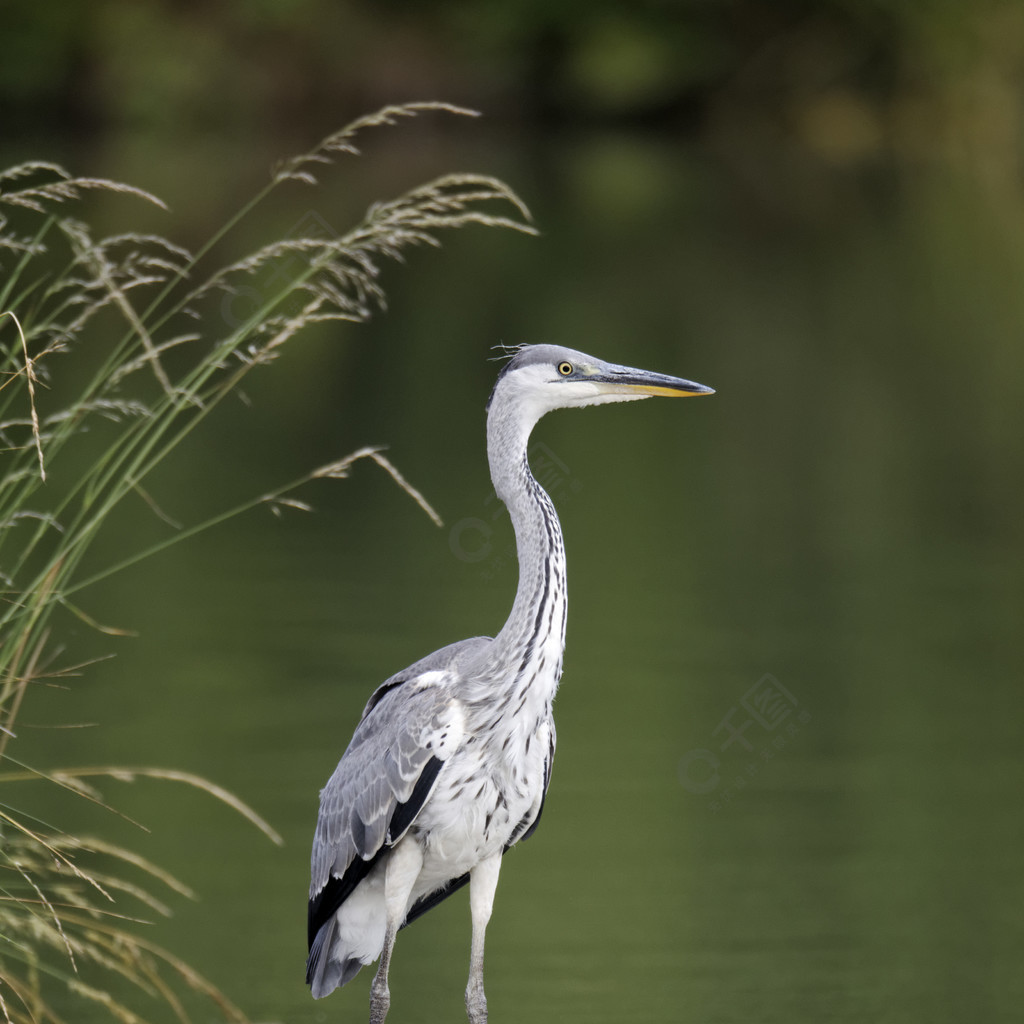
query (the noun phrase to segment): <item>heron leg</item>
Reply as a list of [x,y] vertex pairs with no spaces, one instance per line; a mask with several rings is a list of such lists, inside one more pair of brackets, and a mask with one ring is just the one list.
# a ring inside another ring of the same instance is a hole
[[380,957],[379,966],[371,986],[369,1024],[384,1024],[390,1005],[390,994],[388,984],[388,975],[390,959],[395,939],[395,931],[387,926],[385,936],[384,947]]
[[487,1006],[483,981],[484,943],[486,927],[491,914],[501,863],[501,852],[482,861],[470,871],[470,903],[472,922],[472,938],[469,979],[465,999],[468,1017],[471,1024],[487,1024]]
[[388,855],[385,872],[384,897],[386,918],[384,943],[379,962],[379,966],[371,987],[370,1006],[370,1024],[383,1024],[387,1015],[390,1003],[388,976],[391,956],[397,932],[405,917],[413,887],[422,866],[422,849],[413,837],[407,835]]

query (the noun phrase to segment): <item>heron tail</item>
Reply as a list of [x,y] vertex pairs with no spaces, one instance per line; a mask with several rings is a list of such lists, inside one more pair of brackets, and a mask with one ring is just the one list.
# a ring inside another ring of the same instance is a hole
[[355,976],[364,964],[358,957],[333,955],[337,944],[337,918],[333,915],[319,930],[312,943],[307,960],[306,971],[306,982],[310,987],[314,998],[319,999],[328,995],[337,988],[343,986]]

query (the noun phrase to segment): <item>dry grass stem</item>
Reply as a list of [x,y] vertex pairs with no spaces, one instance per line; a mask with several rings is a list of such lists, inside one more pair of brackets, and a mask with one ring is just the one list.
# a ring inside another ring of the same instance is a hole
[[21,343],[24,361],[26,383],[30,409],[30,419],[32,434],[35,443],[41,480],[45,481],[46,477],[38,414],[35,399],[35,391],[36,377],[32,360],[29,355],[27,341],[19,319],[13,311],[8,310],[0,314],[0,318],[9,317],[15,324]]
[[426,112],[444,112],[463,116],[478,117],[480,112],[440,101],[429,101],[386,106],[373,113],[359,117],[341,129],[327,136],[309,151],[281,162],[275,167],[272,179],[275,185],[291,180],[310,185],[318,184],[309,166],[330,164],[334,155],[359,155],[354,139],[367,128],[396,125],[401,118],[412,118]]
[[410,484],[397,468],[382,453],[382,449],[378,447],[364,447],[335,462],[321,467],[313,472],[312,478],[323,478],[342,479],[347,477],[351,465],[361,459],[367,458],[371,459],[388,472],[394,480],[427,514],[438,527],[443,527],[443,520],[420,491]]
[[[93,244],[84,225],[64,220],[61,227],[69,236],[78,258],[92,270],[97,280],[123,315],[141,343],[155,376],[166,394],[172,394],[174,389],[160,361],[158,349],[149,332],[117,281],[115,266],[107,259],[107,249],[130,238],[136,242],[142,237],[152,240],[152,236],[119,236],[99,245]],[[130,280],[132,286],[159,282],[163,277],[159,274],[152,274],[153,270],[166,270],[174,266],[169,261],[148,259],[139,263],[147,273],[136,273]]]
[[[45,213],[47,204],[79,200],[83,191],[101,190],[131,195],[152,203],[166,210],[166,205],[159,198],[140,188],[107,179],[71,176],[63,167],[53,163],[42,161],[29,161],[0,172],[0,203],[29,210],[38,213]],[[30,186],[10,189],[10,184],[25,178],[50,176],[53,180]]]
[[66,776],[108,776],[122,781],[131,782],[137,777],[179,782],[198,789],[220,801],[235,811],[261,831],[276,845],[283,846],[283,839],[278,832],[255,811],[232,793],[220,786],[196,774],[177,770],[152,767],[94,767],[78,769],[63,769],[62,774]]

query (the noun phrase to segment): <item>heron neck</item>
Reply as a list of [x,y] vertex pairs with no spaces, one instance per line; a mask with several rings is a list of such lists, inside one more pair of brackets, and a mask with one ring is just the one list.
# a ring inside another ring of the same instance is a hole
[[515,403],[503,401],[500,389],[493,399],[488,418],[488,456],[494,490],[508,508],[517,543],[519,577],[514,603],[508,618],[492,645],[492,655],[506,665],[515,665],[515,679],[527,679],[548,702],[552,698],[560,676],[567,607],[565,555],[561,527],[553,503],[530,470],[527,451],[530,433],[536,420]]

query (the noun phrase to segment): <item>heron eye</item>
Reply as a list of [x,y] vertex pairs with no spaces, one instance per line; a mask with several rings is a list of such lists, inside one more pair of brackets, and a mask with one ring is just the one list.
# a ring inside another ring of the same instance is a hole
[[559,363],[557,368],[559,373],[563,376],[570,376],[573,372],[573,366],[569,361],[564,361]]

